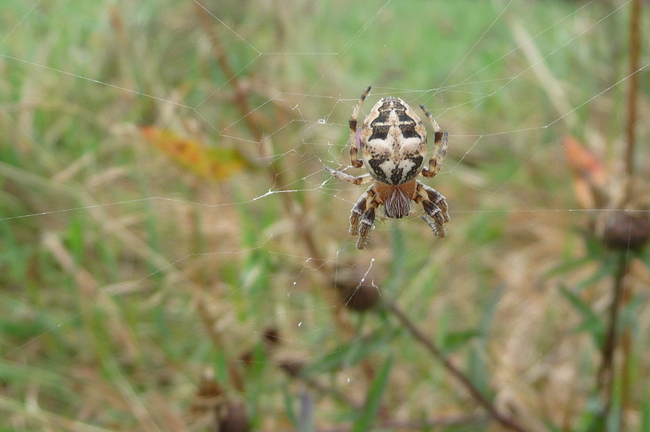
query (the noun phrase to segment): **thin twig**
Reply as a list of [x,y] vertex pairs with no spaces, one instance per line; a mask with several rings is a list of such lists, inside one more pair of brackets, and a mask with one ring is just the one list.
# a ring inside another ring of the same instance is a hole
[[[212,45],[217,62],[228,83],[233,87],[235,95],[234,102],[240,112],[246,125],[254,139],[262,144],[265,139],[261,126],[263,119],[258,116],[253,117],[248,100],[248,93],[241,83],[229,62],[227,54],[223,47],[217,30],[213,27],[213,23],[209,13],[202,5],[195,1],[194,3],[199,20]],[[312,224],[307,223],[304,208],[292,198],[290,193],[281,193],[280,198],[286,211],[294,222],[297,231],[309,253],[309,262],[326,280],[330,280],[331,272],[330,264],[321,252],[313,235]],[[347,395],[325,385],[314,379],[307,377],[301,377],[306,384],[322,393],[328,393],[353,408],[360,409],[362,405],[348,397]],[[267,171],[277,190],[286,190],[288,183],[285,178],[284,171],[279,160],[268,165]],[[340,323],[341,318],[336,314],[336,320]],[[260,145],[260,149],[266,146]]]
[[638,82],[639,74],[635,72],[639,71],[639,56],[641,41],[640,29],[641,9],[641,0],[633,0],[630,19],[630,52],[628,97],[627,138],[627,144],[625,162],[626,173],[630,178],[634,172],[634,153],[636,136],[637,102]]
[[[621,336],[621,348],[623,355],[621,362],[621,408],[623,413],[630,408],[631,392],[631,378],[630,374],[631,368],[630,360],[632,348],[632,336],[630,327],[626,327]],[[632,297],[630,289],[624,289],[622,302],[624,306],[623,307],[629,303]],[[620,431],[623,432],[627,429],[625,420],[625,416],[621,416],[620,423]]]
[[216,60],[225,78],[226,82],[230,83],[234,91],[234,104],[239,109],[242,119],[258,143],[262,143],[263,135],[262,129],[260,126],[261,120],[256,112],[251,109],[248,100],[247,93],[234,70],[228,60],[226,52],[221,42],[218,32],[213,26],[213,20],[206,8],[196,1],[194,1],[195,7],[199,21],[203,29],[208,36],[214,52]]
[[430,338],[423,333],[406,315],[395,303],[389,302],[384,302],[385,307],[395,315],[400,321],[421,344],[438,360],[443,363],[448,372],[461,382],[470,394],[483,408],[487,410],[491,417],[506,428],[520,432],[526,432],[527,430],[515,421],[499,411],[485,395],[474,385],[470,379],[447,358],[440,348],[435,345]]
[[598,380],[603,402],[602,416],[606,418],[611,408],[614,377],[613,364],[614,356],[618,342],[617,336],[619,315],[623,298],[624,284],[624,280],[628,270],[627,259],[627,253],[619,252],[616,274],[614,278],[613,297],[609,311],[609,322],[608,329],[602,352],[602,363],[598,375]]
[[575,111],[575,106],[571,103],[562,83],[555,76],[545,61],[546,57],[544,57],[535,44],[535,40],[526,30],[522,23],[516,17],[511,17],[508,21],[514,38],[530,65],[527,70],[531,70],[538,80],[541,88],[545,91],[558,117],[556,121],[561,121],[566,132],[571,132],[579,126],[587,142],[601,142],[605,139],[598,130],[589,124],[579,124],[579,118]]
[[[626,134],[625,173],[627,177],[627,188],[631,187],[631,180],[634,174],[634,153],[636,140],[637,101],[638,83],[639,57],[641,45],[641,32],[640,28],[641,0],[633,0],[630,14],[630,39],[629,82],[627,103],[628,117],[627,115]],[[618,343],[617,338],[617,329],[618,317],[621,307],[629,301],[630,294],[625,291],[623,281],[628,269],[626,256],[621,254],[614,283],[614,296],[610,309],[610,321],[607,335],[603,348],[603,357],[601,367],[599,371],[599,385],[603,395],[604,415],[608,414],[611,408],[614,376],[613,363],[613,358]],[[626,405],[629,395],[629,378],[627,370],[627,363],[631,343],[630,336],[626,331],[622,338],[625,357],[621,370],[622,392],[623,405]]]
[[[242,84],[230,63],[218,33],[214,27],[212,18],[206,8],[198,2],[194,1],[196,12],[202,27],[209,38],[218,64],[226,80],[234,90],[234,104],[238,109],[246,126],[256,141],[262,144],[265,137],[261,126],[264,122],[264,118],[251,108],[248,99],[248,93]],[[311,256],[309,263],[315,268],[329,277],[329,268],[316,243],[310,224],[306,223],[305,210],[286,193],[280,193],[285,208],[289,213]],[[284,171],[278,160],[268,166],[268,172],[278,191],[286,190],[288,183],[283,175]],[[260,149],[265,148],[261,144]]]

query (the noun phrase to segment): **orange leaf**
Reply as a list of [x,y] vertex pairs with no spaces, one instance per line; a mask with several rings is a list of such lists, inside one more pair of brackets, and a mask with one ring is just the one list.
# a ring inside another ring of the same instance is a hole
[[574,186],[576,197],[581,205],[586,208],[592,208],[602,205],[604,201],[605,192],[605,188],[608,183],[608,173],[602,161],[590,150],[586,146],[576,139],[570,136],[565,136],[563,140],[565,149],[565,153],[569,167],[572,169],[574,176]]
[[208,147],[198,142],[178,136],[173,131],[151,127],[142,127],[141,131],[147,142],[160,149],[183,167],[203,177],[219,180],[227,178],[241,171],[248,166],[247,161],[239,151],[232,148]]

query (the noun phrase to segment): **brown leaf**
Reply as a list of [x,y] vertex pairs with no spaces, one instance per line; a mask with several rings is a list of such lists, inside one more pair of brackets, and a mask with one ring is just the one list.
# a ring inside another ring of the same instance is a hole
[[606,194],[605,189],[609,181],[609,175],[603,163],[594,153],[578,140],[571,136],[565,136],[563,140],[567,162],[573,173],[573,183],[576,197],[581,206],[585,208],[592,208],[604,206]]
[[219,181],[227,178],[250,166],[241,153],[236,148],[212,147],[206,146],[199,142],[178,136],[175,132],[154,127],[142,127],[141,132],[148,143],[160,149],[183,167],[203,177]]

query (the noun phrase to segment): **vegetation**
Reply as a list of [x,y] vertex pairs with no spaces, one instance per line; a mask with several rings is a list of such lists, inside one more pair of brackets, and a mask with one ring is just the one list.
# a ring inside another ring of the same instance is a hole
[[[641,16],[636,36],[649,25],[648,14],[630,13],[637,2],[466,2],[402,0],[327,1],[49,0],[34,2],[8,0],[0,15],[0,431],[348,431],[389,430],[650,431],[650,340],[648,224],[647,127],[630,117],[634,100],[638,118],[649,118],[648,47],[630,44],[631,16]],[[368,106],[389,93],[427,107],[450,134],[449,153],[440,174],[430,184],[446,196],[450,206],[448,237],[438,241],[418,217],[379,223],[366,252],[356,250],[354,237],[347,233],[349,211],[363,190],[328,178],[322,166],[347,167],[348,117],[362,90],[373,84]]]

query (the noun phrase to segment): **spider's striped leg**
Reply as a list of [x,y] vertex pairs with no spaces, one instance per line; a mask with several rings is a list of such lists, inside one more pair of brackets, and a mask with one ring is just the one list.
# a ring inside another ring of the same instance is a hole
[[422,191],[423,189],[426,193],[427,202],[432,202],[436,208],[440,209],[443,222],[445,223],[449,222],[450,218],[448,214],[448,205],[445,198],[441,193],[434,189],[424,184],[420,183]]
[[362,217],[368,208],[368,204],[372,201],[376,193],[373,185],[364,192],[358,200],[352,209],[350,217],[350,226],[349,233],[353,235],[357,235],[359,231],[359,223]]
[[440,126],[423,104],[420,106],[429,120],[434,130],[434,140],[432,152],[432,155],[429,161],[428,168],[426,166],[421,172],[424,177],[433,177],[438,174],[444,159],[447,153],[448,145],[448,132],[442,130]]
[[368,243],[368,239],[370,232],[374,226],[376,215],[376,210],[379,204],[375,201],[372,201],[361,219],[359,229],[359,234],[357,242],[357,248],[361,250],[365,249]]
[[421,203],[425,213],[422,218],[432,229],[438,238],[442,238],[446,236],[446,231],[444,227],[445,223],[449,222],[448,207],[445,197],[436,190],[417,181],[416,192],[414,199],[417,203]]
[[333,169],[329,167],[325,166],[325,168],[332,176],[345,181],[352,184],[359,185],[365,184],[372,181],[372,177],[368,174],[356,177],[350,175]]
[[353,208],[350,217],[350,234],[354,235],[358,235],[357,248],[363,250],[366,246],[368,242],[368,236],[374,224],[376,216],[376,210],[380,203],[377,198],[375,186],[374,184],[362,195]]
[[357,137],[357,118],[359,114],[361,106],[365,100],[372,86],[368,86],[361,96],[354,109],[349,120],[350,136],[350,142],[349,140],[351,162],[352,166],[356,168],[361,168],[363,165],[363,161],[358,158],[359,144]]

